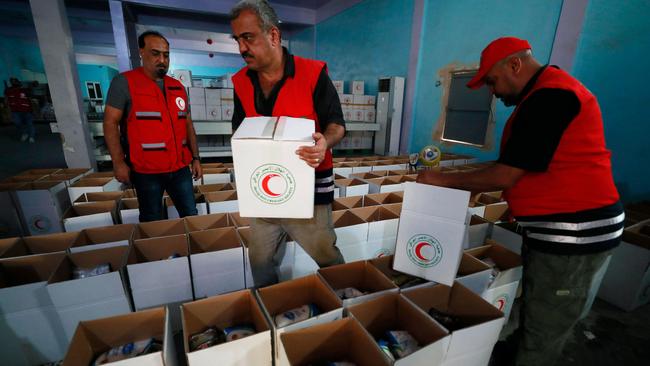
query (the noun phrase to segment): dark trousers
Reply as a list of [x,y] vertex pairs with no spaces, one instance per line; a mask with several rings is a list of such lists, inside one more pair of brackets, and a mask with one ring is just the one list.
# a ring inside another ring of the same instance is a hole
[[21,135],[26,135],[29,137],[34,138],[35,134],[35,129],[33,125],[33,117],[32,112],[12,112],[12,119],[18,130]]
[[134,172],[131,173],[131,181],[136,191],[139,205],[139,216],[140,222],[144,222],[160,220],[164,219],[163,210],[163,192],[167,191],[177,210],[180,217],[197,215],[197,211],[192,182],[192,176],[189,168],[185,167],[177,171],[169,173],[151,174],[145,174]]

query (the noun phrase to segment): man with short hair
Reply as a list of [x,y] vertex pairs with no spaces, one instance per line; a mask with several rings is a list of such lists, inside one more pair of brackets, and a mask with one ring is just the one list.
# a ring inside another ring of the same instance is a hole
[[532,55],[529,42],[513,37],[504,37],[493,41],[483,50],[478,73],[467,85],[474,90],[485,84],[507,106],[516,106],[504,128],[499,159],[495,164],[481,170],[464,173],[440,173],[429,171],[418,174],[418,182],[479,192],[503,190],[512,214],[523,229],[523,293],[516,365],[555,365],[573,327],[589,310],[597,289],[593,285],[595,274],[605,266],[613,248],[619,244],[623,228],[624,215],[611,170],[610,153],[605,144],[602,116],[595,96],[577,80],[555,66],[541,65]]
[[333,228],[331,205],[334,187],[331,149],[344,137],[345,124],[336,90],[328,76],[325,63],[292,55],[281,44],[281,34],[277,15],[266,0],[253,1],[240,1],[231,11],[231,27],[240,52],[247,66],[233,76],[235,95],[235,109],[232,120],[234,128],[238,127],[245,117],[262,116],[287,116],[315,120],[314,146],[303,146],[296,152],[307,164],[315,169],[315,182],[314,215],[312,219],[284,219],[254,218],[251,223],[252,241],[249,245],[249,255],[256,287],[260,287],[276,283],[278,279],[272,260],[280,245],[290,236],[322,267],[345,262],[336,244],[336,235]]
[[11,86],[5,89],[5,97],[11,113],[12,119],[18,130],[21,142],[29,141],[29,143],[34,143],[35,131],[33,124],[32,106],[29,97],[29,93],[28,89],[23,87],[21,82],[15,77],[11,77],[10,82]]
[[116,180],[125,183],[132,183],[137,193],[141,222],[163,220],[163,191],[168,193],[181,217],[197,214],[192,179],[199,180],[202,175],[196,136],[188,109],[188,99],[184,86],[177,80],[166,75],[169,67],[169,43],[161,33],[147,30],[138,37],[139,50],[142,66],[116,76],[111,83],[107,98],[104,119],[104,135],[112,160]]

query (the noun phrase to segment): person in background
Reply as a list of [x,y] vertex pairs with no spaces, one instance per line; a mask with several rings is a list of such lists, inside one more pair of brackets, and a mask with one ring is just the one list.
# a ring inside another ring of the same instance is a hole
[[29,90],[23,87],[21,82],[15,77],[10,77],[10,86],[5,89],[5,97],[10,110],[12,119],[18,130],[21,142],[29,141],[29,143],[35,143],[35,129],[33,123],[32,105],[29,96]]
[[594,286],[595,274],[605,266],[613,248],[619,244],[623,230],[624,214],[611,172],[610,152],[606,147],[601,112],[595,96],[575,78],[557,67],[540,64],[533,56],[528,41],[512,37],[495,39],[482,51],[479,72],[467,85],[474,90],[485,84],[506,106],[516,106],[504,128],[498,162],[475,172],[457,173],[422,172],[418,176],[417,182],[478,192],[502,190],[512,214],[523,231],[523,289],[520,328],[502,348],[507,350],[509,344],[514,352],[499,355],[498,365],[554,365],[561,355],[564,345],[574,326],[588,312],[597,290]]
[[278,279],[273,261],[274,256],[288,235],[302,246],[318,265],[322,267],[345,262],[336,244],[336,235],[333,228],[331,204],[334,190],[333,168],[331,150],[344,136],[345,124],[339,99],[334,86],[327,74],[327,68],[325,63],[292,55],[281,44],[281,35],[278,18],[272,7],[265,0],[239,1],[231,11],[230,19],[234,39],[238,44],[240,53],[247,65],[233,76],[235,96],[235,108],[232,121],[235,130],[245,117],[260,116],[286,116],[310,119],[316,121],[315,146],[300,148],[297,153],[307,164],[315,169],[315,182],[314,215],[312,219],[284,219],[254,218],[251,223],[252,241],[249,245],[249,256],[256,287],[261,287],[275,283]]
[[188,98],[184,87],[179,81],[166,75],[169,67],[169,43],[161,33],[147,30],[138,37],[139,50],[142,66],[116,76],[112,81],[108,92],[103,124],[106,143],[112,158],[114,173],[117,180],[124,183],[132,183],[137,193],[141,222],[163,220],[163,191],[168,193],[181,217],[197,214],[192,179],[198,180],[202,177],[202,173],[196,136],[188,108]]

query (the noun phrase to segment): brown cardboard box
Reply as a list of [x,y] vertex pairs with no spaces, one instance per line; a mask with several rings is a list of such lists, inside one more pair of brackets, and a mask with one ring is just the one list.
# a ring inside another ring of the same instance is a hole
[[210,192],[225,191],[235,190],[235,184],[233,183],[217,183],[213,184],[200,185],[196,188],[198,189],[200,193],[205,194]]
[[239,212],[228,212],[229,222],[233,225],[238,228],[249,227],[251,222],[251,218],[247,218],[243,217],[240,216]]
[[346,361],[351,362],[357,366],[374,366],[391,365],[388,359],[377,346],[372,338],[355,319],[347,318],[307,328],[284,333],[280,336],[284,351],[284,357],[279,358],[283,361],[275,364],[279,366],[297,365],[305,366],[324,361]]
[[120,201],[124,195],[124,191],[116,191],[112,192],[89,192],[85,193],[74,201],[72,205],[95,202],[106,201]]
[[137,224],[133,238],[134,240],[148,238],[161,237],[173,235],[186,234],[184,219],[176,219],[174,220],[162,220]]
[[70,232],[68,233],[58,233],[38,236],[34,236],[18,238],[0,239],[0,248],[6,248],[4,252],[0,254],[0,258],[7,258],[49,253],[62,252],[66,251],[72,246],[80,232]]
[[387,293],[398,293],[398,287],[374,266],[366,261],[358,261],[318,269],[318,272],[333,291],[348,288],[354,288],[367,294],[355,298],[345,299],[342,300],[345,307],[361,302],[367,301]]
[[343,197],[337,198],[333,201],[332,206],[332,210],[335,211],[343,210],[352,208],[361,207],[363,200],[363,196],[354,196],[350,197]]
[[201,298],[238,290],[245,289],[244,258],[244,251],[235,227],[219,228],[192,232],[188,235],[190,250],[190,259],[193,282],[194,294],[196,298]]
[[74,205],[67,209],[62,218],[63,225],[66,231],[80,231],[87,228],[110,226],[117,222],[117,201],[99,201],[78,205]]
[[218,214],[213,214],[198,216],[189,216],[184,218],[185,222],[186,230],[188,233],[191,232],[234,226],[234,222],[232,224],[228,218],[228,214],[224,213],[216,213]]
[[86,229],[82,231],[69,249],[71,253],[93,250],[117,246],[129,246],[131,239],[135,230],[135,224],[122,224],[112,226]]

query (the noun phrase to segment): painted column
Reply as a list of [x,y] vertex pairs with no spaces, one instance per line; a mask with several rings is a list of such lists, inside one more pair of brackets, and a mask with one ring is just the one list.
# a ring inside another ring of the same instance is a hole
[[136,29],[135,28],[135,22],[133,18],[120,0],[110,0],[109,5],[115,45],[117,55],[118,71],[125,72],[141,65],[138,49]]
[[408,75],[406,81],[406,85],[404,105],[404,111],[402,123],[400,142],[400,154],[405,154],[409,152],[409,142],[414,115],[416,86],[417,86],[416,80],[420,55],[421,39],[425,5],[423,0],[415,0],[414,3],[411,36],[411,42],[409,54],[409,62]]
[[571,73],[573,67],[577,46],[583,26],[585,13],[589,0],[574,0],[563,2],[560,16],[557,27],[549,63],[557,66]]
[[80,168],[95,167],[95,161],[86,118],[83,108],[79,80],[73,47],[73,41],[63,0],[30,0],[30,4],[40,49],[51,95],[59,131],[61,135],[64,155],[68,168]]

